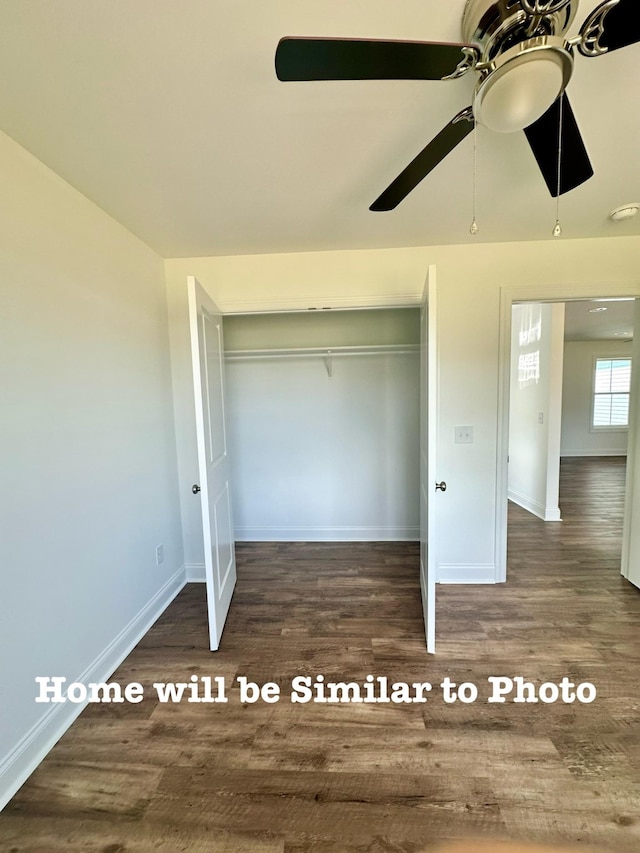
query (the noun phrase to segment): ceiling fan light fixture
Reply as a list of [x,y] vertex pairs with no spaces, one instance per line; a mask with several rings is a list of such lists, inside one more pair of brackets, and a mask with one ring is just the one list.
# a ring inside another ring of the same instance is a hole
[[515,132],[531,125],[547,111],[564,90],[570,78],[573,66],[573,58],[562,38],[544,36],[530,39],[508,50],[494,61],[495,67],[478,85],[474,102],[474,114],[477,121],[491,130],[503,133]]

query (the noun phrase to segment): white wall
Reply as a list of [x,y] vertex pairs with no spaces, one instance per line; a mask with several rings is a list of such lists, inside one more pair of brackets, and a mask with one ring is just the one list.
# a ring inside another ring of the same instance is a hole
[[418,464],[419,416],[418,410],[419,368],[418,353],[403,355],[364,355],[333,358],[330,378],[322,358],[295,358],[228,362],[226,368],[234,518],[238,540],[352,540],[417,539],[419,535],[419,499]]
[[[227,316],[224,323],[229,428],[236,537],[241,540],[385,540],[418,538],[419,504],[417,463],[419,439],[419,309],[385,309],[361,311],[329,311]],[[320,355],[308,357],[309,347],[333,351],[330,362]],[[271,352],[279,349],[284,357],[256,357],[256,351]],[[237,351],[250,352],[250,358],[234,356]],[[388,347],[402,348],[389,354]]]
[[[166,300],[161,258],[4,135],[0,134],[0,304],[1,449],[0,540],[2,544],[2,591],[0,595],[0,682],[3,686],[0,713],[0,806],[14,792],[72,719],[75,706],[35,704],[35,676],[63,676],[70,680],[105,678],[180,587],[184,573],[176,482],[175,438],[173,429]],[[164,563],[156,566],[155,547],[164,544]]]
[[224,317],[224,333],[225,349],[230,351],[287,348],[315,348],[378,346],[420,345],[420,313],[418,308],[373,310],[316,311],[281,313],[228,315]]
[[562,456],[601,456],[626,454],[628,430],[590,430],[593,381],[594,361],[596,357],[622,356],[627,358],[631,353],[631,345],[620,341],[581,341],[579,342],[566,342],[564,350],[564,366],[561,452]]
[[[500,359],[500,299],[502,287],[526,293],[533,286],[550,300],[556,291],[571,288],[573,297],[582,295],[620,296],[640,294],[640,237],[573,240],[565,238],[529,243],[490,243],[434,247],[179,259],[165,262],[169,297],[177,434],[186,547],[191,555],[201,554],[194,503],[188,493],[197,467],[193,437],[193,401],[188,382],[188,345],[185,314],[185,276],[195,274],[225,312],[331,306],[419,303],[428,265],[436,264],[438,276],[440,391],[438,480],[445,479],[449,487],[437,510],[440,533],[438,560],[440,566],[459,566],[486,574],[495,570],[499,545],[495,535],[503,504],[497,473],[498,406]],[[474,445],[461,445],[454,442],[455,425],[474,425]]]
[[[629,442],[628,450],[625,503],[625,516],[622,559],[623,573],[634,585],[640,588],[640,371],[637,367],[640,363],[640,335],[635,334],[631,348],[633,363],[631,386]],[[634,310],[634,330],[640,329],[640,300],[636,300]]]
[[559,475],[563,337],[564,331],[564,303],[530,303],[514,305],[512,311],[510,411],[509,420],[509,499],[546,521],[560,521],[559,496]]

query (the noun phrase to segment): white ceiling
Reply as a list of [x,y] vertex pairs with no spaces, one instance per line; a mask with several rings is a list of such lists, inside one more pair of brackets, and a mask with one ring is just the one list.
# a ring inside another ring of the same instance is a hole
[[590,300],[588,301],[574,301],[565,303],[565,340],[570,341],[603,340],[632,341],[634,329],[634,300]]
[[[550,197],[523,134],[499,135],[480,129],[478,135],[478,236],[470,237],[472,186],[472,137],[468,137],[393,213],[370,213],[369,204],[448,121],[471,101],[473,75],[451,82],[387,81],[280,83],[274,73],[274,50],[282,35],[322,35],[459,42],[463,0],[278,0],[270,3],[239,0],[0,0],[0,128],[166,257],[548,239],[555,221],[555,202]],[[640,84],[640,44],[594,59],[578,56],[568,92],[595,170],[595,178],[560,199],[563,238],[640,234],[640,218],[617,226],[606,220],[610,209],[640,198],[640,111],[637,107]],[[598,1],[582,0],[573,33]]]

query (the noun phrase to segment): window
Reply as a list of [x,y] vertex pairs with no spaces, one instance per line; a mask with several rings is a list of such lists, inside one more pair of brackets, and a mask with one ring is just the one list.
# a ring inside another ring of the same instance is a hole
[[631,370],[631,358],[596,358],[595,363],[594,391],[593,402],[592,428],[623,428],[628,426],[629,403]]

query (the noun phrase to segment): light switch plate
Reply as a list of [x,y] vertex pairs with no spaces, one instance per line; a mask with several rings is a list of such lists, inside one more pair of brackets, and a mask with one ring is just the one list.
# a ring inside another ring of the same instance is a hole
[[455,426],[455,443],[473,443],[473,426],[468,425],[466,426]]

